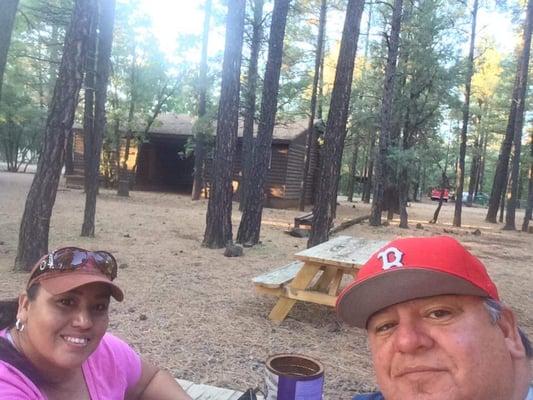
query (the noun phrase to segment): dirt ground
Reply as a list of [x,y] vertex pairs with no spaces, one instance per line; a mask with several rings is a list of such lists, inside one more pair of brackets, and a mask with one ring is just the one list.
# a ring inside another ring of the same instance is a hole
[[[50,248],[72,245],[93,249],[110,250],[120,263],[118,282],[127,294],[124,302],[112,305],[110,330],[126,339],[145,356],[169,370],[177,377],[201,383],[237,389],[261,385],[265,358],[277,352],[300,352],[322,360],[326,370],[325,399],[349,399],[354,392],[371,390],[375,387],[364,332],[338,324],[332,308],[309,304],[297,304],[282,325],[272,324],[267,316],[277,299],[254,293],[251,278],[289,262],[294,253],[305,248],[307,240],[291,237],[284,233],[299,211],[264,209],[261,245],[246,250],[242,258],[225,258],[220,250],[210,250],[201,246],[205,224],[206,200],[192,202],[188,196],[167,193],[131,192],[130,198],[118,198],[114,191],[102,190],[97,203],[96,237],[91,239],[79,237],[83,217],[84,193],[80,190],[68,189],[61,183],[53,213],[50,235]],[[453,204],[444,204],[438,225],[427,224],[435,208],[435,203],[428,202],[413,203],[409,209],[410,229],[399,229],[397,219],[388,227],[372,228],[365,224],[346,229],[339,234],[371,238],[390,239],[401,236],[425,236],[448,234],[456,237],[484,261],[499,288],[501,297],[516,310],[520,324],[533,338],[533,272],[533,235],[517,232],[503,232],[501,226],[484,223],[485,208],[464,208],[462,229],[452,227]],[[0,292],[2,298],[16,296],[28,276],[12,271],[18,237],[18,230],[25,200],[33,175],[0,172]],[[354,204],[341,201],[338,211],[340,221],[369,213],[369,206],[359,202]],[[234,204],[234,235],[241,215]],[[524,212],[517,212],[517,226],[521,225]],[[478,228],[481,235],[472,234]]]

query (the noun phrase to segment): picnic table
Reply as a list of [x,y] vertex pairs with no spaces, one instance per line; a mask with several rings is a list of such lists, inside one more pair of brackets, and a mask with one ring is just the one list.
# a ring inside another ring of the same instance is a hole
[[277,322],[283,321],[297,301],[303,301],[330,306],[334,307],[340,291],[341,282],[345,274],[355,277],[361,265],[365,263],[372,254],[387,243],[387,241],[351,237],[347,236],[338,236],[328,241],[295,254],[296,261],[278,269],[255,278],[253,281],[258,292],[279,296],[279,299],[269,315],[270,319]]

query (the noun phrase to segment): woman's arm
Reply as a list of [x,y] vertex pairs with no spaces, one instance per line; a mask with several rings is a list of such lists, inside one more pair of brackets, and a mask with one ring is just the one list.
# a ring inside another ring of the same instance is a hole
[[192,400],[181,387],[177,382],[175,378],[171,376],[168,372],[160,369],[141,358],[141,376],[137,384],[129,390],[126,395],[126,399],[131,400]]

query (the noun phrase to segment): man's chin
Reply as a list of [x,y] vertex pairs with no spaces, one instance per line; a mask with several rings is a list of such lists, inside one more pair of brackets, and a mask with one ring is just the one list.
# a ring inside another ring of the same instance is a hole
[[410,379],[405,379],[398,385],[393,387],[389,396],[385,395],[386,400],[453,400],[457,398],[452,394],[455,392],[452,385],[444,379],[436,377],[420,377],[414,380],[412,376]]

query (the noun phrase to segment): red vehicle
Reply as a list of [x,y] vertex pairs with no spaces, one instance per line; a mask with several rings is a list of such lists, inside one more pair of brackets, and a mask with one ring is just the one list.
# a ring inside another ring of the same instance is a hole
[[[443,189],[439,188],[436,188],[432,189],[430,197],[432,201],[433,200],[437,201],[440,199],[441,193]],[[446,202],[448,201],[449,197],[449,189],[444,189],[443,201]]]

